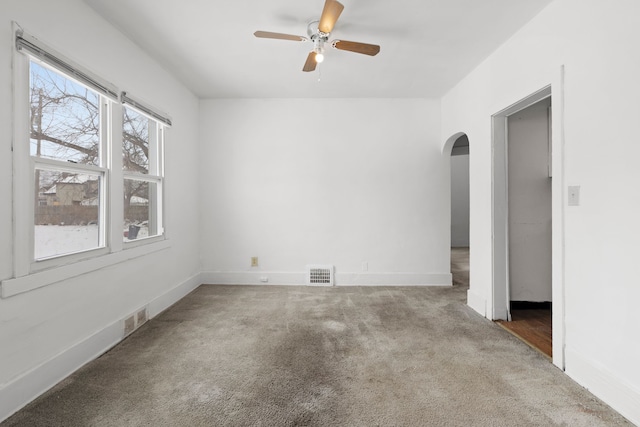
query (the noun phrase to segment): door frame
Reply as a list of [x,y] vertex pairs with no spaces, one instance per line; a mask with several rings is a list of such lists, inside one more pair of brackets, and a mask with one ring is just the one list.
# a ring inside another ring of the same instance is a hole
[[493,230],[492,237],[492,260],[493,264],[492,291],[492,319],[511,320],[509,305],[510,299],[509,292],[509,229],[508,220],[509,216],[508,207],[508,117],[538,102],[551,96],[551,86],[549,85],[493,115],[492,116],[492,211]]
[[552,185],[552,248],[553,340],[553,363],[564,370],[564,305],[563,268],[564,250],[562,237],[564,232],[563,215],[563,206],[564,170],[563,166],[564,106],[564,69],[562,69],[559,84],[554,86],[560,90],[552,90],[552,85],[548,85],[516,102],[492,115],[492,166],[492,267],[491,310],[489,314],[493,320],[511,320],[509,305],[509,259],[508,192],[508,117],[544,99],[552,97],[553,130],[552,147],[554,178]]

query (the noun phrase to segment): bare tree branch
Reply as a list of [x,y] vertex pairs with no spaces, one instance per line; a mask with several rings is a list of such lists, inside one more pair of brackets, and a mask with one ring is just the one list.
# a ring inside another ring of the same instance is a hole
[[96,151],[95,149],[91,149],[61,140],[48,135],[43,133],[39,133],[33,130],[32,130],[31,134],[31,138],[36,139],[43,140],[55,143],[61,146],[73,149],[81,152],[91,156],[95,155]]

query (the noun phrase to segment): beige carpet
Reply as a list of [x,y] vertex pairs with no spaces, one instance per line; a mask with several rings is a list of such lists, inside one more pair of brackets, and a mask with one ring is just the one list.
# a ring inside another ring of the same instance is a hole
[[[202,286],[166,312],[152,320],[111,351],[79,371],[1,425],[4,426],[562,426],[605,426],[630,424],[548,362],[544,357],[489,321],[476,314],[464,304],[466,287],[458,280],[453,288],[355,287]],[[465,273],[464,261],[454,265],[454,272]]]

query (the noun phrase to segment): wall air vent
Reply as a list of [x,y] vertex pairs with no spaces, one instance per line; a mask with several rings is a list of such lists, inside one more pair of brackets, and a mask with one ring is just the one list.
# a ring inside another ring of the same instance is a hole
[[334,286],[334,267],[331,265],[308,265],[306,277],[307,285],[320,286]]

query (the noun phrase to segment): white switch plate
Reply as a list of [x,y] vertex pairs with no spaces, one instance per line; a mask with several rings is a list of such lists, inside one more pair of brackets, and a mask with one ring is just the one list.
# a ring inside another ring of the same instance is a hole
[[568,189],[568,205],[571,206],[579,206],[580,204],[580,186],[569,186]]

